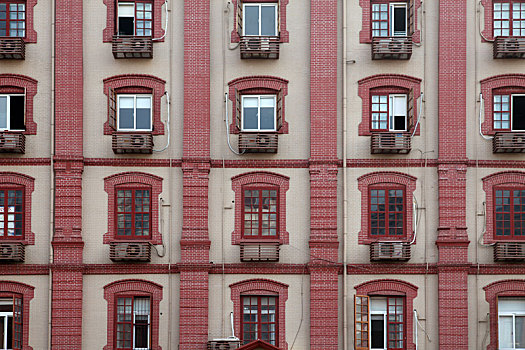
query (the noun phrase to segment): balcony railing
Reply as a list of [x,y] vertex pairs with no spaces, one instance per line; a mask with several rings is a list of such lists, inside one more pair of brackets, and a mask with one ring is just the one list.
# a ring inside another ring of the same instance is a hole
[[504,132],[500,133],[496,133],[493,139],[493,153],[516,153],[525,152],[525,132]]
[[384,260],[391,261],[391,260],[406,261],[411,258],[411,246],[409,243],[397,242],[375,242],[370,245],[370,261],[380,261]]
[[278,133],[241,133],[239,135],[238,144],[239,152],[252,153],[276,153],[278,149]]
[[25,60],[25,43],[23,38],[0,38],[0,59],[14,59]]
[[406,60],[410,59],[412,52],[412,37],[373,37],[372,40],[372,60],[390,59],[401,60]]
[[134,153],[151,154],[153,149],[153,137],[151,133],[114,133],[112,136],[112,147],[113,151],[117,154],[130,153]]
[[115,59],[126,58],[153,58],[153,42],[151,37],[129,36],[115,35],[113,37],[112,48],[113,54]]
[[404,132],[381,132],[377,133],[372,133],[371,140],[371,154],[390,153],[409,153],[411,149],[411,137],[410,133]]
[[240,244],[240,260],[245,262],[250,261],[279,261],[279,254],[280,248],[278,242],[270,242],[266,243],[262,242],[256,243],[250,243],[244,242]]
[[25,153],[25,135],[21,132],[0,132],[0,152],[5,153]]
[[110,245],[110,252],[109,256],[112,261],[136,261],[149,262],[151,259],[151,244],[148,242],[111,242]]
[[280,42],[278,36],[243,36],[240,40],[240,53],[242,59],[279,59],[279,48]]
[[0,262],[7,261],[24,262],[25,258],[25,248],[24,244],[20,243],[0,243]]
[[525,37],[496,37],[494,41],[493,48],[493,59],[506,58],[525,58]]
[[499,242],[494,245],[494,261],[521,261],[525,260],[525,243],[519,242]]

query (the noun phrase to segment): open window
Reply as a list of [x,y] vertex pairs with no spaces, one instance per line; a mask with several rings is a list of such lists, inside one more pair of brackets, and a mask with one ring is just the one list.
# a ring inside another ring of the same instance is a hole
[[408,112],[409,105],[414,102],[409,100],[407,94],[376,94],[372,91],[371,102],[371,109],[372,113],[371,124],[371,129],[379,131],[407,131],[410,127],[407,125],[413,126],[413,112],[409,116]]
[[117,10],[117,31],[118,35],[139,36],[152,36],[153,26],[153,4],[149,1],[139,1],[131,2],[128,1],[124,2],[119,2]]
[[493,104],[494,112],[494,129],[504,131],[525,131],[525,93],[518,93],[514,94],[510,93],[500,93],[496,91],[494,95],[494,106]]
[[21,93],[19,94],[0,94],[0,131],[25,131],[25,93]]
[[497,302],[498,312],[498,331],[499,349],[525,349],[525,298],[521,297],[500,297]]
[[116,96],[117,100],[117,131],[152,131],[152,96],[143,94],[139,95],[129,94],[120,94]]
[[408,18],[409,14],[408,9],[408,3],[396,2],[389,3],[385,2],[386,3],[372,3],[372,37],[404,37],[408,36]]
[[151,318],[150,317],[151,301],[149,296],[129,296],[117,296],[116,301],[116,332],[115,349],[138,350],[146,350],[150,349]]

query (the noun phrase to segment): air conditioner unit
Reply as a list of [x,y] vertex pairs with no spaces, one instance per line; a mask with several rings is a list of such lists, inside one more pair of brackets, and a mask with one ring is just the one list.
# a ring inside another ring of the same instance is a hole
[[260,49],[264,51],[265,50],[270,50],[270,39],[268,38],[261,38],[261,40]]
[[214,339],[208,342],[207,346],[207,350],[227,350],[238,349],[240,345],[240,343],[239,339],[235,339],[233,338],[231,339]]
[[110,245],[110,259],[114,261],[151,261],[151,246],[149,242],[111,242]]
[[12,261],[23,262],[25,259],[25,246],[21,243],[2,243],[0,246],[0,261]]
[[386,243],[380,243],[378,244],[378,248],[379,258],[398,258],[402,257],[403,251],[403,243],[399,242],[391,243],[393,242],[390,242]]
[[139,134],[133,134],[130,139],[131,146],[136,147],[141,147],[145,145],[148,141],[148,139],[149,135],[143,134],[145,135]]
[[250,38],[252,39],[248,39],[246,46],[246,50],[260,50],[261,48],[261,40],[258,38]]
[[244,242],[240,244],[240,260],[244,262],[267,261],[279,261],[279,256],[280,248],[279,243],[275,242],[261,243],[256,243]]

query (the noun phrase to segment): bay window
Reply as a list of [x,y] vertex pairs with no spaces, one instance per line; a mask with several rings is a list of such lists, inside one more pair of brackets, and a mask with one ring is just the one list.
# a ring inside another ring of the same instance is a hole
[[117,95],[117,123],[119,131],[152,131],[152,95]]
[[0,131],[18,130],[21,131],[25,130],[25,94],[0,94]]

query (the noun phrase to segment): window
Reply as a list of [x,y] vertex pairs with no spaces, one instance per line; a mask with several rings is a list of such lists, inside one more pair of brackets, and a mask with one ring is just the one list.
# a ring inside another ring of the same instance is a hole
[[407,95],[401,94],[395,94],[375,95],[375,94],[371,96],[371,111],[372,109],[371,129],[375,130],[392,131],[406,131],[407,127]]
[[278,206],[278,189],[266,188],[258,188],[256,189],[244,189],[243,193],[244,197],[244,216],[243,237],[248,238],[277,238]]
[[264,4],[248,3],[243,5],[243,35],[248,36],[277,36],[277,4]]
[[372,186],[370,189],[370,235],[373,237],[401,237],[405,236],[405,191],[403,186],[387,186],[389,187]]
[[116,193],[117,211],[117,238],[138,239],[149,238],[151,230],[151,208],[150,204],[151,196],[151,189],[119,189]]
[[117,117],[118,121],[118,131],[152,131],[152,118],[151,120],[152,112],[152,100],[151,95],[117,95],[117,107],[118,113]]
[[21,1],[0,1],[0,37],[26,37],[26,13],[25,2]]
[[18,295],[13,295],[13,297],[5,298],[7,297],[0,297],[0,349],[22,349],[22,315],[23,311],[22,304],[22,297]]
[[162,191],[162,178],[149,174],[137,172],[126,172],[109,176],[104,179],[105,183],[104,189],[108,194],[108,232],[104,234],[103,243],[108,244],[117,240],[145,240],[149,241],[153,244],[162,244],[162,239],[159,229],[159,197]]
[[277,329],[276,325],[278,324],[277,315],[277,298],[270,296],[243,296],[242,299],[243,303],[242,322],[242,343],[246,344],[259,339],[267,342],[273,345],[277,345]]
[[15,189],[0,189],[0,239],[23,239],[23,224],[24,208],[23,210],[24,194],[22,188]]
[[525,131],[525,94],[494,94],[494,129],[502,130]]
[[257,96],[251,95],[241,96],[242,100],[242,131],[276,131],[276,96],[270,95],[259,95]]
[[525,36],[525,1],[495,1],[493,5],[493,17],[494,37],[503,36]]
[[25,94],[9,94],[11,95],[0,94],[0,130],[25,130]]
[[512,188],[504,189],[499,188],[495,190],[495,232],[496,238],[513,238],[518,239],[525,236],[525,188],[521,189]]
[[407,3],[372,3],[372,37],[408,36],[407,11]]
[[153,21],[153,17],[152,13],[153,9],[153,4],[148,1],[137,1],[133,2],[118,2],[118,12],[117,29],[118,35],[141,36],[152,36]]
[[525,349],[525,298],[501,297],[503,298],[498,298],[498,327],[499,349]]
[[145,350],[149,350],[150,330],[150,298],[141,296],[127,296],[125,297],[117,297],[116,328],[116,349]]

